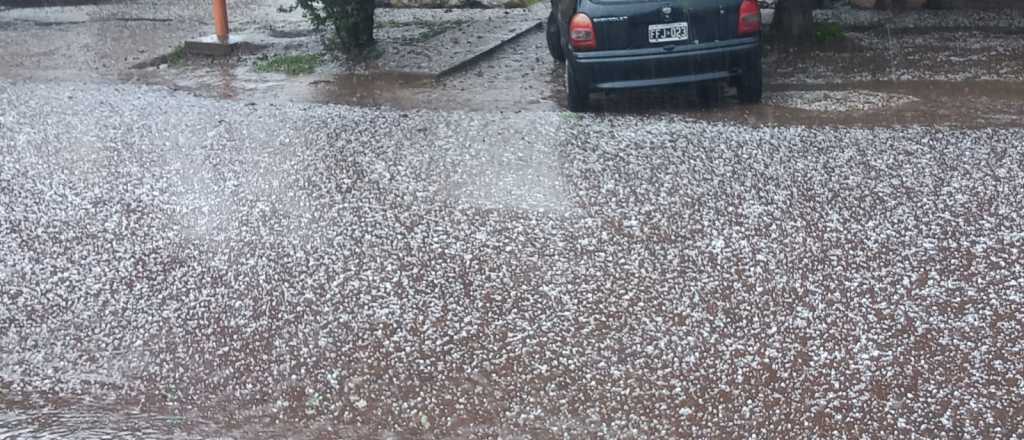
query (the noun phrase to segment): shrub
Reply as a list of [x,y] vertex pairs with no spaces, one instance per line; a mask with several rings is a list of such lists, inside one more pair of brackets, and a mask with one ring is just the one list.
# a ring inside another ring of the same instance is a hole
[[328,29],[330,33],[328,39],[328,46],[346,52],[361,51],[372,46],[374,42],[373,37],[374,14],[375,0],[297,0],[298,6],[302,8],[305,15],[317,29]]
[[815,31],[815,40],[820,43],[826,43],[841,40],[846,37],[840,25],[835,23],[817,23]]

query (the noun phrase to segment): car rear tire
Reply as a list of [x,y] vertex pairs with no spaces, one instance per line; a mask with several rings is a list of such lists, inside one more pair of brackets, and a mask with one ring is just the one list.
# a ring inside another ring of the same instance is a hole
[[565,54],[561,42],[557,20],[557,14],[553,10],[549,15],[545,28],[547,46],[553,59],[559,62],[565,62]]
[[586,111],[589,103],[589,89],[577,78],[571,62],[565,62],[566,76],[566,83],[568,107],[571,112],[581,112]]
[[737,83],[737,93],[739,101],[746,104],[754,104],[762,102],[763,92],[763,80],[762,61],[760,51],[752,55]]

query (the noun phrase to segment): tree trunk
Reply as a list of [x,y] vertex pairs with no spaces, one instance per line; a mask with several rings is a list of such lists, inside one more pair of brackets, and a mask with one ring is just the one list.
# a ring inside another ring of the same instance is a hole
[[813,12],[817,0],[778,0],[772,27],[772,31],[776,38],[786,41],[811,41],[814,36]]
[[360,49],[368,47],[372,45],[374,41],[373,36],[375,0],[349,0],[349,17],[351,17],[347,31],[348,44],[354,49]]
[[298,6],[302,8],[307,18],[318,28],[325,28],[333,30],[327,41],[332,48],[347,51],[358,51],[371,47],[374,42],[373,35],[375,0],[297,0]]

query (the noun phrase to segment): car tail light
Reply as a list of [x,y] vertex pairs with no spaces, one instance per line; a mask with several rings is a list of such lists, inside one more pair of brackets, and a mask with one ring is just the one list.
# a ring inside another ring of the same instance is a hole
[[597,48],[596,37],[593,24],[590,18],[586,15],[581,13],[576,13],[572,18],[569,25],[569,38],[571,47],[576,50],[591,50]]
[[756,33],[761,30],[761,17],[760,8],[756,0],[743,0],[740,9],[738,33],[742,36],[748,36]]

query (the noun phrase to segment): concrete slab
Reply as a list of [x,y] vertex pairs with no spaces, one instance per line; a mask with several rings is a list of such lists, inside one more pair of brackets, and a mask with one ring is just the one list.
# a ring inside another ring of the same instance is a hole
[[184,44],[184,50],[187,55],[210,56],[216,57],[229,56],[235,52],[241,43],[245,41],[242,37],[232,35],[227,42],[221,42],[216,35],[209,35],[199,39],[186,41]]
[[450,12],[440,10],[418,9],[414,10],[404,9],[380,10],[377,17],[381,25],[374,31],[378,47],[384,55],[370,63],[353,66],[353,71],[406,73],[441,77],[463,68],[540,25],[547,14],[544,7],[527,9],[505,10],[454,10]]
[[463,53],[462,57],[456,59],[448,65],[433,73],[434,77],[440,77],[448,75],[461,69],[477,61],[526,33],[532,30],[542,27],[542,21],[526,21],[512,24],[505,33],[501,35],[495,40],[487,44],[477,47],[473,50]]
[[[377,9],[375,19],[376,56],[368,58],[334,56],[332,63],[337,74],[385,74],[441,77],[466,66],[542,24],[547,10],[542,6],[536,8],[507,10],[503,9],[440,10],[430,9]],[[310,27],[307,21],[294,21],[289,18],[264,27],[248,30],[249,40],[259,46],[259,53],[268,57],[328,52],[322,45],[321,34]]]

